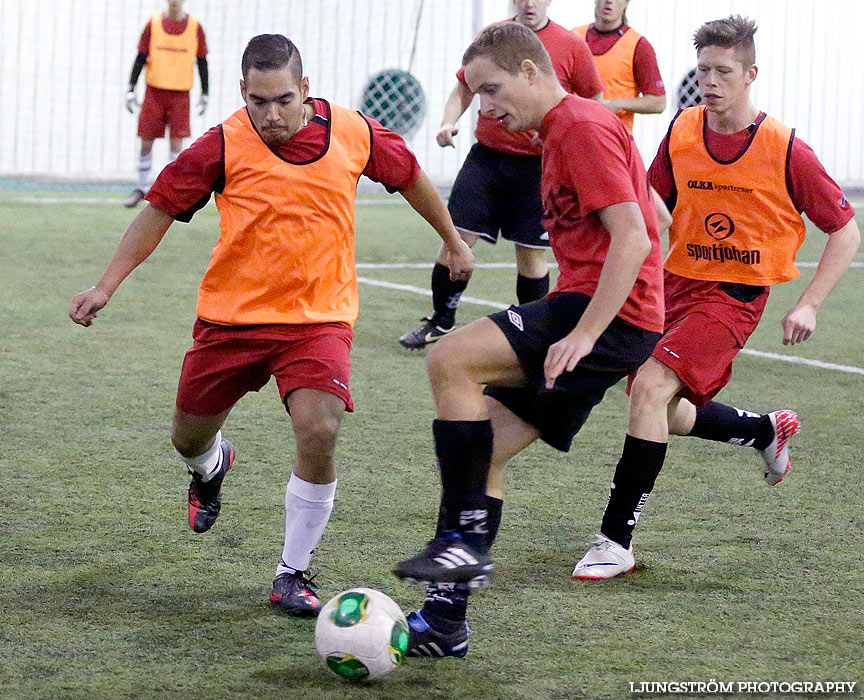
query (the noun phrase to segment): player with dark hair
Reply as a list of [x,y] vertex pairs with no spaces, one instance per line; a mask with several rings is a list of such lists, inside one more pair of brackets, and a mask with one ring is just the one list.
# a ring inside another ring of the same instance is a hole
[[104,275],[96,285],[74,297],[69,316],[77,323],[89,327],[124,279],[150,255],[175,220],[186,222],[215,195],[221,231],[199,291],[193,346],[187,353],[180,376],[171,442],[192,475],[188,493],[189,526],[198,533],[211,529],[221,510],[221,485],[235,458],[232,445],[222,438],[221,427],[236,402],[249,391],[259,391],[273,376],[293,425],[297,454],[285,498],[286,522],[284,546],[269,599],[291,615],[316,615],[321,605],[305,572],[330,516],[336,488],[334,453],[343,413],[353,410],[349,381],[352,328],[359,309],[354,252],[354,203],[358,178],[363,174],[401,194],[440,235],[448,252],[447,262],[454,276],[468,277],[474,258],[454,227],[442,199],[400,136],[360,114],[310,96],[298,49],[283,35],[261,35],[250,40],[243,57],[240,91],[246,106],[200,137],[160,174],[147,195],[148,205],[130,225]]
[[487,584],[493,565],[488,553],[497,532],[502,502],[485,493],[490,464],[503,464],[539,438],[561,451],[568,451],[574,437],[609,388],[647,361],[663,328],[662,258],[657,219],[644,167],[632,137],[620,120],[598,102],[568,94],[557,80],[543,46],[536,34],[518,23],[500,23],[484,29],[467,50],[462,61],[467,85],[480,96],[482,114],[502,122],[511,131],[539,130],[543,146],[542,193],[551,245],[559,266],[558,286],[547,297],[483,318],[442,338],[429,353],[428,367],[437,414],[432,430],[443,484],[438,530],[424,552],[397,565],[393,572],[399,577],[431,582],[423,609],[409,616],[411,655],[465,656],[469,634],[465,617],[469,587]]
[[573,31],[585,39],[592,53],[597,68],[603,80],[604,104],[621,118],[628,130],[632,133],[635,113],[650,114],[662,113],[666,107],[665,89],[654,50],[646,38],[635,31],[627,23],[626,12],[630,0],[594,0],[595,10],[595,20],[592,24],[575,27]]
[[138,104],[135,93],[135,87],[142,69],[146,66],[146,91],[139,118],[138,134],[141,139],[137,186],[125,202],[125,206],[134,207],[142,200],[149,186],[152,163],[152,149],[154,140],[164,136],[166,126],[170,127],[170,160],[175,160],[182,149],[182,140],[190,135],[190,93],[194,79],[193,69],[196,59],[201,85],[201,95],[198,102],[199,115],[203,115],[208,104],[209,78],[207,59],[207,46],[203,28],[196,18],[183,12],[183,0],[168,0],[168,12],[155,14],[144,28],[138,46],[138,53],[131,72],[125,106],[131,114]]
[[763,452],[768,483],[778,483],[789,468],[787,441],[799,429],[796,415],[787,409],[762,416],[711,401],[731,377],[731,364],[762,317],[770,287],[799,277],[794,258],[806,234],[802,211],[829,237],[814,277],[782,321],[784,346],[806,341],[815,329],[818,309],[850,265],[861,240],[853,210],[810,148],[795,136],[795,131],[753,106],[749,91],[756,78],[754,22],[737,15],[704,24],[694,35],[698,61],[697,72],[704,105],[682,110],[673,120],[650,169],[651,183],[674,213],[664,277],[666,314],[664,335],[648,361],[640,368],[631,385],[629,428],[598,537],[573,572],[574,578],[603,579],[629,572],[633,568],[632,533],[663,464],[669,432],[755,447]]
[[[480,240],[495,244],[499,235],[514,243],[517,268],[516,296],[521,304],[545,296],[550,286],[546,253],[549,243],[543,227],[540,193],[541,148],[530,133],[514,133],[481,110],[477,122],[476,139],[454,182],[448,205],[452,217],[464,240],[472,247]],[[594,99],[602,98],[602,83],[585,42],[547,17],[547,10],[551,0],[514,0],[517,11],[513,21],[534,31],[550,55],[554,73],[566,91]],[[423,325],[400,337],[399,343],[408,349],[420,349],[455,329],[455,313],[468,282],[450,279],[441,250],[433,269],[431,281],[433,314],[423,319]],[[440,147],[454,146],[453,137],[459,132],[456,123],[472,102],[473,96],[464,79],[464,69],[457,72],[457,83],[447,101],[437,141]]]

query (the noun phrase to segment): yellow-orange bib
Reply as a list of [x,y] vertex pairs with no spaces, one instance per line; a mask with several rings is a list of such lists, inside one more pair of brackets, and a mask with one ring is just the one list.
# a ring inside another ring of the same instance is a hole
[[185,31],[179,35],[173,35],[166,32],[162,26],[163,13],[158,13],[150,19],[150,41],[146,67],[146,84],[156,88],[179,91],[188,91],[192,89],[194,81],[194,69],[198,48],[198,20],[189,14]]
[[796,278],[799,274],[795,264],[795,256],[805,237],[805,225],[790,196],[787,183],[788,163],[795,131],[768,115],[758,125],[745,151],[731,163],[718,162],[709,154],[705,145],[705,107],[694,107],[683,110],[672,123],[669,134],[669,154],[678,195],[669,234],[670,248],[664,267],[672,273],[692,279],[733,282],[752,285],[772,285]]
[[368,123],[357,113],[330,104],[330,134],[325,153],[310,163],[297,165],[286,162],[269,149],[254,128],[244,107],[222,124],[225,152],[225,188],[215,199],[220,215],[220,234],[199,291],[197,312],[200,319],[222,324],[295,324],[343,322],[353,325],[359,311],[355,263],[354,210],[357,182],[368,162],[371,151],[371,133]]
[[[627,30],[606,53],[593,56],[594,61],[603,82],[605,99],[638,97],[640,93],[635,78],[633,69],[636,46],[643,36],[628,26]],[[633,133],[634,113],[619,109],[616,113],[629,131]],[[592,25],[588,24],[574,28],[574,32],[585,38],[589,29]]]

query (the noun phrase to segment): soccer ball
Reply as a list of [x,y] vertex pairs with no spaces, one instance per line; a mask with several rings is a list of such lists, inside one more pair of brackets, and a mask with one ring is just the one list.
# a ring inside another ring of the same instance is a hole
[[406,619],[401,609],[391,598],[379,591],[368,588],[354,588],[336,595],[323,607],[317,619],[315,630],[315,643],[317,651],[331,671],[346,679],[353,680],[378,677],[390,672],[401,663],[407,650],[409,634]]

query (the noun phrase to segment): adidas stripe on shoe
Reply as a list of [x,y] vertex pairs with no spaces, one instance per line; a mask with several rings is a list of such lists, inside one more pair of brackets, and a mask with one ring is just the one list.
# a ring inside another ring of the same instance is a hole
[[437,538],[430,541],[424,551],[412,558],[399,562],[393,570],[396,577],[426,583],[465,583],[471,588],[481,588],[489,585],[494,566],[490,557],[475,550],[458,538]]

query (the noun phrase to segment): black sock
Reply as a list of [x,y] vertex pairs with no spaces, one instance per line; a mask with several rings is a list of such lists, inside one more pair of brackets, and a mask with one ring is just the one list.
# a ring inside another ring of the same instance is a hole
[[704,439],[752,447],[758,450],[764,450],[774,438],[774,429],[768,416],[745,411],[715,402],[711,402],[697,407],[695,425],[688,435]]
[[543,297],[548,294],[550,281],[548,272],[544,277],[537,278],[527,277],[520,274],[517,277],[516,291],[519,304],[525,304]]
[[629,548],[634,528],[664,462],[667,444],[643,440],[627,435],[621,457],[617,466],[608,503],[602,521],[601,532],[625,548]]
[[455,322],[455,315],[459,300],[468,285],[468,281],[451,281],[450,276],[450,271],[448,267],[436,262],[433,268],[432,277],[432,286],[434,315],[433,319],[436,324],[446,328],[452,326]]
[[468,545],[482,552],[487,552],[488,518],[485,489],[491,460],[493,435],[490,421],[458,421],[434,420],[433,427],[436,453],[441,471],[442,489],[442,501],[444,512],[444,528],[459,533]]
[[[467,607],[470,590],[467,584],[447,584],[439,583],[427,587],[422,612],[424,618],[433,629],[444,634],[452,633],[461,627],[467,615]],[[489,548],[496,538],[502,515],[503,500],[486,495],[486,505],[488,513],[487,524],[487,541]],[[439,511],[439,519],[436,538],[446,533],[445,524],[445,510],[443,503]]]

